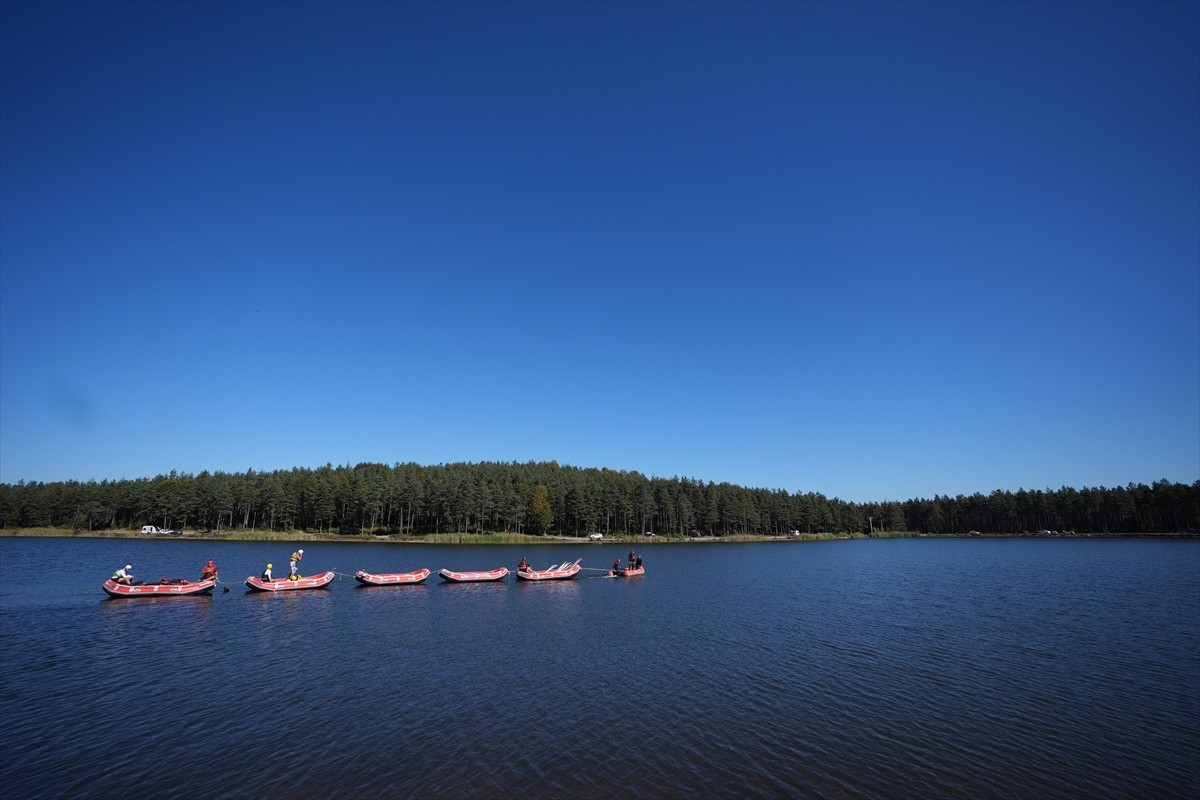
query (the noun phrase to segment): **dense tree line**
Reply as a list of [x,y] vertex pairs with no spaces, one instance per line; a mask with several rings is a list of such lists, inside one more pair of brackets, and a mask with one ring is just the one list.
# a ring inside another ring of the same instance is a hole
[[832,532],[1021,533],[1041,530],[1146,533],[1200,529],[1200,481],[1189,485],[1163,481],[1112,488],[1007,491],[879,503],[852,503],[818,494],[751,488],[684,478],[655,478],[633,472],[563,466],[551,463],[456,463],[436,466],[364,464],[269,472],[172,474],[133,480],[0,484],[0,527],[59,527],[79,530],[136,529],[143,525],[204,530],[256,530],[358,533],[517,532],[584,536],[588,533],[682,535],[778,534]]

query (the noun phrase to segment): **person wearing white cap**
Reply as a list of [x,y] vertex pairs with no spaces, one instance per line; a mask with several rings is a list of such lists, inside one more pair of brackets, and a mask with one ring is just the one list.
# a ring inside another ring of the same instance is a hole
[[298,574],[298,563],[302,558],[304,553],[303,549],[300,549],[291,555],[290,564],[290,573],[289,580],[297,580],[302,577]]
[[133,585],[133,579],[132,564],[126,564],[123,568],[119,568],[113,575],[111,580],[118,584]]

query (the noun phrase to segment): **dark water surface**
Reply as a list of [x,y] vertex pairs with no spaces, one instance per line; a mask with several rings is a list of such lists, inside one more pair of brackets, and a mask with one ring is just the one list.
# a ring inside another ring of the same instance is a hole
[[[646,577],[631,579],[584,578],[563,583],[450,585],[361,588],[349,577],[357,568],[376,572],[513,567],[524,554],[539,568],[569,558],[598,569],[625,553],[617,546],[584,544],[536,548],[306,543],[305,575],[333,568],[343,575],[328,589],[284,595],[247,594],[241,581],[271,560],[282,574],[293,543],[4,538],[0,540],[0,784],[6,797],[161,797],[198,790],[206,798],[274,797],[567,798],[785,797],[844,798],[1194,798],[1200,783],[1200,542],[1148,540],[906,540],[809,543],[646,545]],[[109,600],[99,583],[129,560],[140,578],[195,577],[208,557],[216,558],[231,592],[199,597]]]

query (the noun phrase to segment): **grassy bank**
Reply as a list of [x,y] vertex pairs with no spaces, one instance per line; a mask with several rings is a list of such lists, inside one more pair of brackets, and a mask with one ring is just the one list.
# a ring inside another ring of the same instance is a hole
[[45,528],[12,528],[0,529],[0,536],[21,537],[60,537],[83,538],[154,538],[132,531],[99,531],[95,532],[43,527]]

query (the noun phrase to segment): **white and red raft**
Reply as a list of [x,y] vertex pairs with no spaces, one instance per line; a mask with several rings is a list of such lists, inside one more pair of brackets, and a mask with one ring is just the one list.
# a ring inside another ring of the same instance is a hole
[[355,580],[364,585],[371,586],[411,585],[423,583],[430,574],[430,569],[424,569],[402,573],[385,573],[373,574],[360,570],[355,573]]
[[291,580],[287,578],[282,578],[269,581],[265,581],[257,577],[248,577],[245,582],[251,590],[263,592],[280,592],[322,588],[326,587],[334,580],[335,574],[332,570],[317,575]]
[[574,578],[582,569],[578,560],[573,563],[567,561],[543,570],[518,570],[516,575],[519,580],[534,581],[559,580]]
[[111,597],[118,598],[145,597],[172,597],[203,594],[210,593],[216,585],[216,579],[196,581],[189,581],[185,579],[178,579],[172,580],[164,579],[155,583],[137,583],[130,585],[117,583],[110,578],[102,584],[103,591]]
[[489,571],[470,571],[460,572],[447,569],[441,569],[439,574],[444,581],[457,583],[472,582],[491,582],[503,580],[509,572],[506,567],[500,567]]

